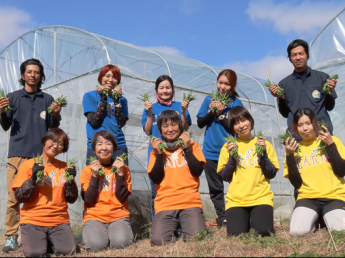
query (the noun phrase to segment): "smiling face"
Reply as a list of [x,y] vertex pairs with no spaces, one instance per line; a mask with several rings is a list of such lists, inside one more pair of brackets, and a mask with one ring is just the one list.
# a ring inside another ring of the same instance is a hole
[[110,70],[105,74],[106,75],[102,77],[102,86],[103,86],[108,89],[110,90],[114,89],[118,82],[118,80],[114,77],[113,76],[112,70],[111,72]]
[[314,128],[313,124],[308,116],[304,115],[298,120],[297,126],[297,130],[299,135],[302,137],[303,141],[312,141],[316,139],[316,132],[314,129]]
[[173,142],[177,140],[177,139],[180,135],[180,128],[178,122],[172,121],[173,120],[168,120],[164,122],[163,122],[161,127],[162,135],[168,142]]
[[170,100],[172,96],[173,92],[172,86],[168,80],[165,80],[160,83],[157,89],[157,93],[160,99],[165,100]]
[[245,139],[251,137],[251,133],[252,127],[250,120],[242,116],[239,119],[238,118],[234,124],[234,128],[233,128],[236,134],[240,136],[240,138]]
[[25,81],[25,85],[27,85],[31,87],[36,87],[41,81],[41,75],[40,71],[39,66],[35,65],[28,65],[26,66],[26,70],[23,75],[22,73],[22,79]]
[[307,63],[309,59],[305,51],[304,47],[300,46],[297,46],[299,47],[293,48],[290,52],[291,54],[290,61],[293,65],[297,73],[298,72],[304,71],[307,67]]
[[106,139],[101,136],[98,136],[95,147],[95,152],[97,156],[101,163],[109,163],[113,154],[114,150],[113,143],[109,140]]
[[60,139],[54,139],[56,140],[50,139],[48,139],[45,144],[43,148],[43,152],[49,157],[54,158],[62,152],[64,148],[64,144],[63,137],[58,138]]
[[219,94],[223,94],[225,93],[230,94],[232,88],[228,79],[225,75],[221,75],[223,76],[220,76],[217,82],[217,87]]

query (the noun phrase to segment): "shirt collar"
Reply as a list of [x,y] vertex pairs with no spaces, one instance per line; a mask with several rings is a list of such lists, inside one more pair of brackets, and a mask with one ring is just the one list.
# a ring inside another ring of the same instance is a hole
[[[23,86],[23,89],[21,91],[21,96],[23,97],[28,95],[28,94]],[[42,89],[38,89],[37,93],[36,91],[35,94],[36,96],[40,96],[44,94],[43,93],[41,90]]]
[[[294,70],[292,74],[293,79],[296,79],[302,77]],[[304,75],[310,75],[311,73],[311,69],[308,65],[307,69],[307,73]]]

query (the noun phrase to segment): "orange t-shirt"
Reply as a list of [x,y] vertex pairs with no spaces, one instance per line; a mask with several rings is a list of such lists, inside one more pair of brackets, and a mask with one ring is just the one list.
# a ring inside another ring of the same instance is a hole
[[[67,166],[66,162],[55,160],[54,164],[44,164],[45,170],[44,168],[45,179],[37,182],[37,187],[33,196],[28,201],[24,203],[20,213],[21,216],[20,223],[28,223],[44,227],[54,227],[64,223],[69,223],[68,205],[65,196],[65,188],[64,186],[66,182],[64,175],[65,175],[65,170]],[[14,181],[12,188],[14,191],[18,188],[22,186],[25,181],[31,178],[32,174],[32,168],[34,164],[34,159],[29,159],[21,165]]]
[[[164,177],[162,182],[156,186],[157,194],[155,200],[155,213],[166,210],[177,210],[198,207],[202,208],[202,203],[200,194],[198,191],[200,183],[199,181],[199,177],[194,177],[190,171],[182,148],[178,148],[171,151],[163,150],[164,170]],[[195,142],[190,142],[190,147],[195,157],[204,164],[207,163],[199,145]],[[157,155],[155,150],[151,151],[148,169],[148,173],[151,173],[155,163]]]
[[[116,179],[110,171],[112,167],[103,168],[105,174],[104,176],[100,176],[98,193],[99,192],[98,196],[94,205],[88,205],[84,202],[83,220],[83,224],[89,220],[96,220],[100,221],[104,223],[110,223],[117,220],[125,218],[129,218],[130,212],[128,205],[128,200],[121,204],[118,200],[115,195],[116,185]],[[89,165],[82,170],[80,179],[81,185],[81,191],[82,193],[87,191],[92,175],[92,173]],[[128,191],[131,195],[132,187],[132,182],[129,168],[125,164],[124,169],[124,173],[127,184]]]

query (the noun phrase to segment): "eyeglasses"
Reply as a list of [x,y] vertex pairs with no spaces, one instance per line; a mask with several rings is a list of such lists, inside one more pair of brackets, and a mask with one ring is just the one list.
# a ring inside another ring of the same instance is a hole
[[64,148],[64,144],[62,142],[54,141],[50,139],[49,140],[52,145],[52,146],[56,146],[55,145],[59,148],[61,149]]
[[232,86],[228,83],[226,83],[221,81],[217,81],[218,84],[228,86]]

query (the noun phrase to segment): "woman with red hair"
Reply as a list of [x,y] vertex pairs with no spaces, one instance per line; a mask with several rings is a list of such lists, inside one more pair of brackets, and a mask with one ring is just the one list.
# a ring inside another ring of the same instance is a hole
[[[111,132],[116,136],[117,142],[117,147],[113,154],[113,159],[114,159],[124,153],[128,153],[124,134],[121,128],[125,125],[128,118],[128,110],[127,99],[123,96],[122,89],[119,85],[121,81],[121,74],[119,69],[117,66],[109,64],[103,67],[100,72],[98,78],[99,85],[97,89],[86,93],[83,97],[83,104],[84,114],[87,118],[86,128],[87,134],[87,166],[88,164],[88,159],[92,156],[96,156],[91,145],[91,139],[96,132],[103,130],[107,130]],[[124,164],[128,165],[128,160],[126,160]],[[105,88],[108,90],[106,94]]]

